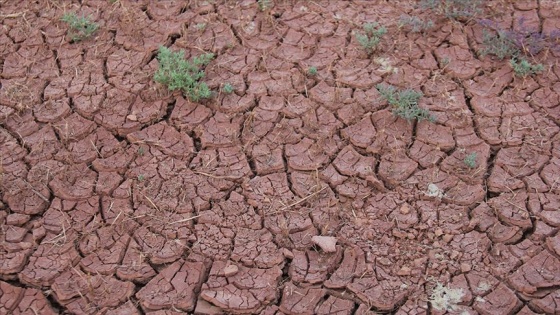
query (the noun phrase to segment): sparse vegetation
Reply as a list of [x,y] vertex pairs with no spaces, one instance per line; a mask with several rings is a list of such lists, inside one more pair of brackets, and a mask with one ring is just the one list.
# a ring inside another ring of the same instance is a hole
[[229,83],[225,83],[222,88],[222,91],[227,94],[231,94],[234,90],[234,87]]
[[272,0],[259,0],[257,1],[259,9],[259,10],[264,11],[271,7],[272,1]]
[[551,31],[547,36],[542,32],[536,31],[526,26],[523,19],[518,19],[516,29],[507,30],[502,28],[494,21],[486,19],[482,19],[477,22],[485,28],[483,35],[483,44],[485,47],[481,52],[484,54],[493,54],[497,56],[501,59],[508,57],[517,57],[522,54],[530,56],[534,56],[545,50],[560,51],[560,30]]
[[172,52],[168,47],[160,46],[157,57],[160,66],[154,75],[154,80],[159,83],[166,85],[169,90],[182,90],[184,94],[192,100],[197,101],[211,96],[211,92],[206,83],[201,81],[205,74],[201,67],[205,66],[213,59],[214,55],[210,53],[205,54],[192,58],[192,62],[184,58],[184,52]]
[[418,17],[414,16],[405,15],[401,15],[398,23],[399,27],[410,27],[412,33],[424,32],[434,27],[434,24],[432,20],[424,20]]
[[379,84],[376,87],[382,97],[386,99],[389,104],[393,107],[392,111],[394,115],[401,117],[409,121],[416,119],[420,121],[423,120],[435,121],[435,118],[430,114],[428,110],[418,107],[418,101],[423,95],[422,93],[411,89],[407,89],[398,91],[394,86],[387,86]]
[[463,19],[469,19],[473,18],[482,13],[482,8],[483,0],[421,0],[419,3],[419,7],[424,10],[429,9],[437,14],[441,14],[448,18],[460,20]]
[[68,35],[72,41],[76,42],[85,39],[89,37],[98,29],[98,25],[91,21],[90,17],[87,17],[83,15],[81,17],[76,15],[76,13],[65,13],[60,20],[68,24],[69,29],[68,30]]
[[308,71],[308,75],[312,76],[316,76],[318,72],[317,68],[312,66],[313,67],[309,67],[307,73]]
[[499,31],[494,34],[486,30],[483,30],[483,44],[484,48],[479,52],[484,56],[490,54],[494,55],[501,60],[505,58],[515,56],[519,54],[519,50],[513,41],[508,35],[505,31]]
[[360,44],[366,51],[369,54],[376,50],[380,42],[382,37],[387,31],[385,27],[381,26],[378,23],[374,22],[372,23],[367,23],[363,25],[363,32],[356,32],[355,36],[357,40]]
[[473,169],[477,167],[477,163],[476,158],[477,160],[477,154],[474,152],[472,152],[465,157],[463,161],[466,166],[471,169]]
[[207,24],[205,23],[197,23],[195,26],[195,28],[199,31],[204,31],[206,28]]
[[544,66],[541,64],[532,64],[528,61],[526,59],[522,58],[518,60],[516,58],[512,58],[511,60],[510,58],[510,64],[514,71],[516,75],[521,77],[525,77],[529,75],[535,74],[544,70]]
[[461,300],[464,295],[463,289],[453,289],[445,287],[441,283],[437,283],[433,289],[431,294],[429,300],[433,308],[440,311],[452,311],[456,310],[458,304]]

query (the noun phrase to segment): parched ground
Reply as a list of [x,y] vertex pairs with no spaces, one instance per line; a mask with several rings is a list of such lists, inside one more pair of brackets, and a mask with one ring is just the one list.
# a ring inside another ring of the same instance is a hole
[[[483,34],[480,23],[453,21],[413,9],[413,1],[280,1],[262,12],[255,1],[26,1],[0,1],[0,197],[0,314],[374,314],[511,314],[560,313],[560,72],[558,51],[544,51],[535,59],[546,67],[542,73],[524,78],[515,77],[510,65],[491,56],[479,57]],[[206,81],[216,94],[209,100],[194,103],[154,82],[157,49],[162,45],[186,52],[187,58],[211,51],[217,56],[206,68]],[[560,28],[560,2],[549,0],[484,1],[485,14],[506,28],[522,17],[526,27],[548,34]],[[419,106],[432,112],[437,121],[408,122],[395,116],[374,87],[381,83],[424,92]],[[67,37],[67,25],[59,20],[66,11],[90,16],[100,26],[93,36],[75,44]],[[353,35],[363,23],[377,21],[389,29],[376,52],[369,57]],[[435,27],[424,34],[398,27],[398,17],[405,12],[435,19]],[[469,169],[463,159],[475,152],[476,166]],[[226,82],[236,89],[230,94],[219,92]],[[308,74],[309,67],[317,68],[317,75]]]

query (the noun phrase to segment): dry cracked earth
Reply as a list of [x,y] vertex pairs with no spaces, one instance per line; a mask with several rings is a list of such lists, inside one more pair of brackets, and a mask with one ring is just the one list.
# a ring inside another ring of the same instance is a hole
[[[545,51],[537,57],[546,69],[540,74],[520,79],[506,61],[479,55],[483,34],[481,25],[438,18],[434,30],[416,34],[396,25],[401,13],[419,13],[411,1],[279,1],[262,12],[255,1],[7,1],[0,1],[0,168],[0,314],[445,314],[560,314],[560,69],[557,52]],[[185,51],[187,58],[211,51],[217,56],[206,68],[205,80],[216,94],[210,99],[195,103],[153,81],[159,46]],[[485,1],[484,12],[506,27],[522,17],[530,28],[549,33],[560,27],[560,4],[551,0]],[[437,121],[409,122],[395,116],[374,86],[381,83],[423,91],[420,107],[431,110]],[[59,20],[66,11],[89,15],[100,27],[90,38],[74,43],[67,37],[68,26]],[[376,20],[389,29],[376,52],[370,57],[353,37],[362,24]],[[476,167],[466,167],[464,157],[476,153]],[[218,91],[228,82],[236,89],[231,95]],[[317,75],[308,75],[309,66],[317,68]]]

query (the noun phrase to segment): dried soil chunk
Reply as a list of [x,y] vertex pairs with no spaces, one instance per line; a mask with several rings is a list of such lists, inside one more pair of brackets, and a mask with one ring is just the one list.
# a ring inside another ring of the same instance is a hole
[[453,138],[452,132],[450,128],[446,126],[435,124],[431,122],[427,121],[422,121],[417,124],[416,139],[430,145],[436,146],[440,150],[447,152],[455,147],[455,142]]
[[56,175],[52,181],[50,181],[49,186],[52,190],[54,195],[62,199],[69,200],[81,200],[86,199],[92,196],[95,185],[95,181],[97,180],[97,174],[84,164],[67,166],[63,171]]
[[312,287],[304,288],[299,288],[291,282],[290,282],[285,285],[282,296],[282,300],[280,306],[280,311],[286,314],[291,315],[301,314],[302,315],[310,315],[315,314],[315,309],[318,304],[326,294],[326,290]]
[[[551,187],[557,187],[557,183],[560,179],[560,178],[558,174],[560,174],[560,158],[556,157],[555,157],[551,159],[550,163],[543,168],[540,174],[545,183]],[[560,192],[560,189],[556,188],[553,190],[556,192]]]
[[32,165],[44,160],[50,160],[53,156],[61,147],[60,141],[57,138],[53,128],[49,125],[45,125],[45,126],[35,133],[29,136],[23,138],[23,144],[30,149],[29,152],[25,158],[26,161]]
[[355,275],[356,268],[359,263],[365,264],[365,256],[362,250],[357,247],[347,247],[344,252],[344,257],[337,270],[332,274],[328,280],[324,282],[325,287],[332,289],[339,289],[343,288],[350,283]]
[[202,123],[211,116],[212,112],[209,108],[203,105],[196,103],[190,101],[182,97],[178,97],[176,100],[175,106],[172,111],[169,120],[171,124],[176,128],[181,131],[192,132],[194,128]]
[[0,128],[0,161],[1,165],[7,165],[12,163],[23,158],[27,153],[19,144],[16,139],[9,132],[3,128]]
[[151,263],[155,264],[170,263],[180,258],[184,253],[186,246],[185,241],[169,239],[158,233],[151,231],[145,227],[141,227],[133,234],[136,241],[142,249],[142,252],[148,256]]
[[354,293],[362,302],[372,306],[381,311],[391,311],[399,304],[403,302],[408,293],[404,286],[399,281],[385,280],[379,281],[375,278],[363,277],[364,278],[355,279],[352,283],[347,286],[347,289]]
[[[52,307],[50,303],[41,291],[33,288],[28,288],[24,290],[23,295],[16,308],[14,309],[12,314],[16,315],[35,314],[48,315],[52,315],[59,314]],[[0,296],[0,304],[2,299]]]
[[142,125],[139,122],[128,119],[130,104],[134,103],[137,96],[119,89],[112,89],[107,92],[107,97],[104,99],[100,109],[94,116],[95,122],[112,132],[121,136],[125,136],[129,133],[140,130]]
[[206,122],[196,127],[194,131],[197,137],[199,137],[203,148],[212,147],[220,147],[236,145],[239,143],[239,139],[241,127],[243,120],[243,116],[239,115],[231,116],[218,112]]
[[128,134],[127,139],[133,143],[145,143],[151,146],[155,146],[163,153],[176,158],[183,159],[189,159],[194,151],[194,147],[192,139],[188,135],[180,133],[172,127],[171,127],[164,122],[161,122],[150,126],[140,131]]
[[312,100],[317,102],[321,104],[326,108],[331,111],[335,111],[339,109],[346,104],[351,102],[352,89],[348,88],[344,88],[332,87],[328,85],[324,80],[309,90],[309,96]]
[[374,138],[374,142],[366,148],[367,151],[376,154],[382,154],[386,152],[392,152],[393,150],[402,149],[408,146],[412,141],[412,125],[405,120],[393,115],[389,110],[380,110],[373,114],[371,118],[377,132]]
[[419,163],[420,166],[424,168],[428,168],[433,166],[439,163],[446,155],[446,154],[438,149],[423,142],[419,141],[415,141],[410,149],[410,157],[414,160]]
[[343,299],[333,296],[329,296],[321,305],[316,308],[315,314],[322,315],[348,315],[353,314],[354,302],[349,300]]
[[540,299],[534,299],[529,302],[529,305],[537,311],[547,314],[557,314],[560,309],[560,289],[556,289],[544,297]]
[[241,195],[234,191],[230,195],[229,199],[215,203],[211,209],[207,211],[203,211],[199,213],[200,217],[198,219],[197,223],[205,223],[228,228],[244,228],[258,230],[262,228],[261,219],[253,207],[246,204],[245,198]]
[[322,253],[311,250],[305,251],[293,250],[294,257],[290,265],[289,272],[290,277],[294,282],[299,283],[313,284],[317,284],[321,283],[327,279],[328,275],[334,271],[341,255],[341,251],[333,253]]
[[460,253],[455,259],[460,262],[464,262],[472,264],[482,261],[484,257],[490,248],[491,242],[485,234],[476,231],[472,231],[464,234],[455,235],[451,241],[451,245],[456,251]]
[[25,289],[18,287],[12,285],[6,282],[0,281],[0,312],[7,314],[14,310],[19,303],[23,297]]
[[306,249],[307,247],[312,246],[311,238],[318,233],[311,220],[308,216],[297,211],[290,212],[287,212],[265,216],[264,221],[264,226],[272,232],[278,245],[290,248]]
[[261,176],[277,172],[284,170],[283,151],[282,146],[275,143],[271,143],[267,141],[253,146],[251,154],[254,162],[257,175]]
[[469,49],[456,46],[452,46],[450,47],[441,47],[435,50],[435,55],[438,60],[446,60],[449,62],[445,67],[447,73],[452,77],[464,80],[472,78],[478,71],[481,66],[481,62],[474,58],[470,50]]
[[336,244],[337,240],[336,237],[326,236],[315,236],[312,238],[312,242],[318,246],[326,253],[332,253],[336,251]]
[[6,231],[5,232],[5,240],[8,242],[14,243],[18,243],[22,241],[27,233],[27,229],[21,227],[13,226],[5,226]]
[[21,282],[37,287],[48,286],[52,284],[56,277],[57,277],[68,268],[76,265],[79,261],[80,257],[71,239],[63,238],[67,243],[58,244],[46,238],[29,259],[29,262],[23,270],[18,276]]
[[107,310],[105,314],[106,315],[139,315],[141,314],[136,307],[133,302],[129,300],[123,304],[122,304],[116,308]]
[[27,264],[28,258],[33,252],[33,250],[30,243],[22,243],[16,244],[16,247],[9,246],[5,241],[3,236],[0,236],[0,257],[0,277],[8,279],[13,277],[17,277],[17,273],[19,273],[24,267]]
[[558,194],[550,193],[530,193],[529,196],[528,209],[535,215],[541,219],[546,223],[554,227],[560,227],[560,211],[558,211],[560,204],[560,197]]
[[115,272],[118,266],[120,265],[129,241],[130,237],[126,235],[118,239],[115,243],[110,246],[100,248],[93,253],[85,257],[80,261],[80,265],[83,269],[86,272],[94,274],[111,275]]
[[337,81],[346,86],[362,89],[368,89],[381,82],[382,78],[370,71],[368,66],[370,62],[369,60],[340,60],[334,68]]
[[242,228],[238,228],[234,240],[234,248],[231,254],[231,260],[242,262],[246,267],[271,268],[284,263],[284,258],[281,251],[274,242],[274,237],[267,229],[257,230]]
[[525,188],[524,182],[519,179],[512,176],[506,172],[503,168],[498,165],[494,165],[490,176],[487,181],[488,185],[488,189],[492,192],[508,192],[514,190]]
[[223,178],[229,180],[237,180],[248,176],[251,172],[250,168],[245,155],[240,147],[233,146],[235,147],[226,147],[214,149],[208,149],[200,151],[190,164],[190,168],[196,172],[211,177]]
[[332,163],[342,175],[349,176],[358,176],[361,178],[366,180],[378,189],[384,189],[383,183],[375,176],[375,169],[377,161],[374,157],[367,156],[363,156],[354,150],[352,146],[348,145],[340,151],[337,157]]
[[285,207],[295,201],[296,197],[291,191],[288,185],[287,176],[285,173],[275,173],[264,176],[256,176],[247,182],[243,183],[243,193],[247,199],[248,203],[256,208],[263,209],[267,212],[272,212]]
[[524,191],[517,191],[519,192],[508,193],[504,193],[497,197],[490,199],[488,203],[495,211],[501,221],[509,225],[517,226],[524,230],[532,229],[533,225],[531,221],[529,213],[525,206],[528,196]]
[[145,286],[135,294],[145,312],[166,309],[176,309],[188,312],[193,311],[196,300],[196,293],[200,291],[206,268],[204,264],[199,262],[185,262],[177,261],[165,268]]
[[52,288],[55,297],[58,302],[68,307],[73,313],[84,314],[93,314],[95,309],[101,309],[105,307],[115,307],[123,303],[131,297],[134,291],[134,283],[121,281],[109,276],[94,275],[90,275],[83,273],[77,269],[70,269],[59,276],[53,283]]
[[341,130],[342,137],[349,139],[352,144],[356,146],[364,149],[368,146],[374,141],[376,134],[376,130],[372,123],[370,115],[366,115],[366,117],[359,122],[346,128]]
[[540,290],[547,290],[551,287],[558,286],[560,283],[560,260],[556,257],[545,250],[543,251],[529,260],[508,277],[509,284],[517,291],[527,296],[537,296],[541,294]]
[[379,177],[392,186],[396,186],[400,184],[406,180],[418,167],[418,163],[411,159],[405,154],[401,152],[396,154],[389,153],[382,156],[379,167]]
[[480,299],[476,299],[473,308],[481,314],[487,315],[496,314],[506,314],[510,315],[515,314],[522,307],[522,303],[516,296],[514,292],[505,285],[502,282],[497,288],[487,295]]
[[233,239],[235,235],[234,230],[227,228],[220,228],[216,226],[208,224],[196,224],[195,229],[197,242],[192,246],[192,251],[196,253],[202,254],[210,258],[222,260],[228,259],[233,248]]
[[285,154],[288,161],[288,165],[291,169],[303,171],[309,171],[319,169],[327,163],[329,158],[330,148],[326,147],[318,142],[309,138],[305,138],[298,143],[293,145],[288,143],[285,147]]
[[215,261],[212,266],[207,282],[202,286],[201,298],[223,309],[232,313],[257,313],[266,306],[276,301],[278,297],[277,288],[282,272],[277,266],[267,269],[249,268],[242,266],[239,267],[239,271],[232,276],[226,277],[223,271],[227,263],[224,261]]
[[139,245],[133,238],[129,240],[128,247],[120,265],[118,267],[116,271],[117,276],[121,279],[131,281],[138,283],[145,283],[156,275],[155,271],[146,260],[147,260]]

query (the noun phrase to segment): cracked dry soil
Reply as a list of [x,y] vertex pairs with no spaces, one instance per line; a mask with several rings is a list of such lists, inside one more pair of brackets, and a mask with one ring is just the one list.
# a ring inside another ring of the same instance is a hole
[[[477,24],[438,19],[434,29],[424,34],[407,32],[396,25],[399,15],[414,10],[411,1],[277,1],[270,10],[260,11],[256,1],[18,1],[0,1],[0,158],[1,164],[0,243],[0,314],[339,314],[444,314],[434,301],[434,287],[461,292],[446,311],[452,314],[560,314],[560,69],[557,52],[543,53],[537,57],[547,67],[542,73],[521,80],[506,62],[479,56],[483,29]],[[193,102],[153,82],[159,45],[186,51],[187,57],[211,51],[217,56],[206,68],[206,81],[215,92],[227,82],[235,88],[234,94],[218,93],[209,100]],[[520,16],[544,33],[560,27],[560,4],[550,0],[495,1],[485,1],[484,10],[505,26]],[[394,116],[375,88],[379,82],[424,92],[419,105],[433,113],[437,121],[408,122]],[[92,37],[75,43],[67,39],[67,27],[59,18],[69,10],[91,16],[100,27]],[[370,58],[356,41],[353,31],[374,20],[389,29],[378,50]],[[476,152],[476,168],[466,168],[463,158]],[[317,68],[317,75],[308,75],[309,66]]]

